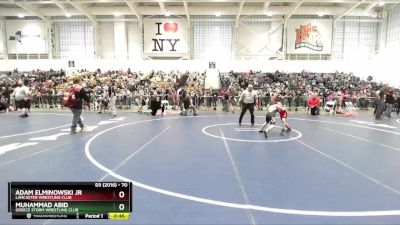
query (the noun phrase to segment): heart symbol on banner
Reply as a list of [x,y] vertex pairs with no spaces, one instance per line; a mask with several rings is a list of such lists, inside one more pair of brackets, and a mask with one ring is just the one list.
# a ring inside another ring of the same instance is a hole
[[164,26],[164,30],[167,32],[171,32],[176,33],[178,29],[178,24],[174,22],[175,23],[165,23]]

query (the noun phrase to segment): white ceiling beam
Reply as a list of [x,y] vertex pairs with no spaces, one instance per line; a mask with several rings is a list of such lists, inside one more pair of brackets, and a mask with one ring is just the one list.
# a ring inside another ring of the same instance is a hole
[[14,4],[28,12],[42,19],[43,20],[48,20],[45,16],[40,13],[39,13],[34,9],[25,5],[15,1],[16,0],[10,0],[7,2]]
[[271,2],[270,1],[266,1],[265,3],[264,1],[263,8],[265,11],[268,10],[269,7]]
[[63,4],[61,3],[57,0],[52,0],[53,3],[63,11],[67,11],[66,10]]
[[372,9],[378,5],[378,3],[371,3],[365,8],[365,12],[366,14],[372,10]]
[[188,26],[190,29],[191,24],[190,17],[189,9],[187,0],[183,0],[184,7],[187,20],[188,20]]
[[284,25],[286,26],[288,21],[295,12],[299,9],[301,5],[304,1],[305,0],[301,0],[303,1],[298,2],[289,13],[290,14],[285,15]]
[[334,22],[335,23],[343,17],[359,6],[361,4],[365,2],[365,0],[359,0],[359,2],[355,4],[351,7],[343,11],[342,13],[335,17]]
[[88,13],[86,9],[80,4],[73,2],[69,0],[67,0],[67,3],[71,4],[74,8],[75,8],[81,13],[87,17],[94,23],[96,23],[96,21],[95,17]]
[[[356,3],[359,1],[357,0],[305,0],[305,2],[318,3]],[[190,3],[205,3],[216,2],[216,0],[187,0],[189,4]],[[273,2],[282,3],[294,3],[302,1],[300,0],[273,0]],[[79,0],[80,3],[97,3],[100,1],[98,0]],[[108,2],[113,3],[124,2],[124,0],[104,0],[101,2]],[[172,2],[172,3],[183,2],[180,0],[163,0],[163,2],[167,2],[165,3]],[[42,4],[48,4],[48,1],[44,0],[42,1],[36,1],[31,3],[34,4],[39,3]],[[256,3],[265,2],[265,0],[247,0],[247,2],[252,2]],[[385,3],[399,3],[398,0],[384,0]],[[131,0],[132,2],[139,3],[148,2],[149,0],[148,1],[144,0]],[[379,0],[366,0],[365,3],[375,3],[381,1]],[[242,0],[229,0],[229,2],[239,2]],[[222,3],[225,1],[221,1]],[[65,1],[67,0],[62,0]]]
[[355,22],[354,21],[361,22],[376,23],[380,23],[384,21],[381,19],[356,19],[358,20],[350,19],[341,19],[341,21],[346,21],[353,22],[351,21]]
[[52,0],[53,3],[62,10],[64,14],[68,14],[68,12],[63,4],[61,3],[57,0]]
[[[214,15],[216,11],[221,13],[223,15],[237,15],[237,6],[218,6],[211,8],[214,10],[210,11],[210,7],[206,6],[196,6],[190,5],[190,16],[207,15]],[[342,6],[306,6],[302,5],[294,14],[301,15],[316,15],[316,13],[320,11],[324,12],[324,15],[337,15],[343,12],[346,8]],[[98,5],[86,8],[86,13],[92,15],[93,17],[97,15],[113,15],[114,12],[119,12],[123,15],[132,15],[131,9],[127,6],[117,6],[109,7],[102,5]],[[141,15],[165,15],[160,9],[158,5],[154,6],[136,6],[136,12]],[[265,12],[261,6],[246,6],[242,9],[241,16],[254,15],[265,15]],[[268,11],[272,12],[276,16],[281,16],[288,15],[292,10],[294,6],[270,6]],[[0,7],[0,15],[5,16],[15,16],[20,13],[27,13],[24,9],[18,7],[12,8]],[[45,7],[40,9],[40,13],[44,16],[60,16],[60,10],[56,8]],[[181,6],[172,6],[167,8],[172,15],[185,15],[185,9]],[[364,11],[366,9],[360,7],[351,11],[348,15],[355,16],[367,16]],[[73,7],[73,8],[68,9],[69,13],[73,15],[84,15],[82,12]]]
[[127,0],[125,0],[125,2],[128,6],[129,8],[136,17],[138,18],[140,26],[141,28],[143,25],[143,20],[141,15],[133,4],[134,3],[132,3]]
[[166,11],[164,2],[160,1],[159,2],[159,6],[161,10],[165,15]]
[[[388,11],[394,8],[396,5],[400,3],[396,3],[390,6],[390,7],[387,6],[387,4],[385,4],[385,6],[384,6],[385,8],[384,8],[386,11]],[[387,2],[386,2],[387,3]],[[387,8],[386,8],[387,7]]]
[[[306,0],[303,2],[316,3],[357,3],[360,1],[356,0]],[[47,0],[39,0],[37,1],[24,1],[25,6],[26,5],[33,4],[47,4],[52,3]],[[281,3],[296,3],[302,1],[300,0],[272,0],[272,2]],[[206,3],[215,2],[215,0],[187,0],[188,3]],[[125,2],[125,0],[101,0],[102,3],[121,3]],[[99,0],[79,0],[78,2],[83,4],[90,3],[99,3]],[[264,0],[246,0],[246,2],[253,3],[263,3],[266,1]],[[130,0],[131,2],[138,3],[142,3],[149,2],[149,0],[148,1],[144,0]],[[163,0],[163,2],[169,2],[178,3],[183,1],[181,0]],[[399,1],[397,0],[384,0],[385,3],[399,3]],[[380,0],[366,0],[365,3],[375,3],[380,2]],[[62,3],[68,3],[68,1],[66,0],[58,0]],[[229,2],[239,2],[242,0],[229,0]],[[6,3],[7,5],[7,0],[0,0],[0,3]],[[222,4],[225,1],[221,1]]]
[[238,28],[239,26],[239,21],[240,17],[245,1],[246,0],[242,0],[239,4],[239,9],[237,15],[236,14],[235,27]]

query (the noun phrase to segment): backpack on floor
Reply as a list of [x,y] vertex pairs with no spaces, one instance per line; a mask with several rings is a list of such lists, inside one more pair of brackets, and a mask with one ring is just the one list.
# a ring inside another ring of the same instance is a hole
[[67,89],[63,96],[62,103],[64,107],[67,107],[72,108],[76,107],[77,103],[76,99],[75,92],[79,92],[80,91],[80,87],[77,87],[73,86],[68,88]]

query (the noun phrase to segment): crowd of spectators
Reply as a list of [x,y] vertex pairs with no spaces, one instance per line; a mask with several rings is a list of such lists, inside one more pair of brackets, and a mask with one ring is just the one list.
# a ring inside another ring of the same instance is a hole
[[297,73],[284,73],[278,71],[274,73],[265,73],[253,71],[242,73],[236,73],[232,71],[230,72],[221,74],[221,84],[224,91],[236,96],[249,84],[252,84],[259,94],[259,105],[264,106],[268,104],[272,95],[278,94],[283,98],[284,104],[290,107],[307,106],[309,97],[315,95],[320,98],[322,104],[328,101],[337,100],[339,108],[345,103],[349,101],[361,108],[371,107],[376,96],[376,91],[380,90],[387,91],[390,87],[381,83],[363,80],[350,73],[337,72],[333,73],[316,73],[304,71]]
[[[377,82],[362,80],[350,73],[315,73],[304,71],[297,73],[284,73],[278,71],[274,73],[265,73],[258,71],[253,71],[242,73],[229,72],[220,74],[222,89],[205,89],[205,72],[153,71],[149,73],[134,72],[129,69],[125,71],[103,71],[99,69],[93,72],[83,70],[78,73],[83,79],[83,84],[89,95],[91,104],[86,106],[86,109],[97,111],[104,100],[108,83],[114,87],[117,97],[116,104],[118,108],[130,109],[134,106],[149,106],[151,97],[155,93],[160,96],[163,100],[167,100],[172,108],[180,109],[180,103],[186,96],[190,96],[195,107],[205,109],[216,110],[218,104],[222,103],[223,111],[234,111],[234,107],[238,104],[238,98],[250,83],[258,93],[257,109],[261,109],[267,105],[273,95],[279,95],[282,99],[283,104],[289,107],[308,107],[309,96],[317,96],[321,101],[322,106],[326,101],[337,100],[339,108],[346,101],[351,101],[360,108],[372,107],[377,90],[385,92],[389,87]],[[15,104],[12,94],[18,80],[26,80],[31,91],[31,108],[63,108],[61,101],[63,94],[72,80],[73,76],[66,76],[65,71],[42,71],[20,72],[15,70],[0,74],[0,110],[11,107],[15,111]]]
[[[108,84],[111,84],[115,89],[117,99],[116,103],[119,108],[124,108],[129,109],[134,105],[142,105],[143,101],[145,105],[149,105],[150,96],[155,92],[164,99],[170,101],[171,105],[178,106],[179,97],[178,90],[184,89],[192,96],[200,96],[204,91],[204,86],[205,74],[198,72],[187,72],[171,71],[167,73],[162,71],[151,72],[147,74],[139,72],[133,72],[129,69],[126,71],[107,71],[103,72],[99,69],[94,72],[90,72],[83,70],[75,74],[83,78],[83,85],[89,94],[91,104],[86,106],[87,109],[94,110],[99,110],[101,103],[104,99]],[[30,89],[30,98],[31,108],[63,108],[61,102],[63,95],[67,88],[71,83],[74,75],[68,77],[63,71],[42,71],[20,72],[16,70],[10,72],[4,72],[0,77],[0,90],[1,102],[0,109],[10,108],[15,111],[15,103],[12,94],[17,85],[17,80],[24,80]]]

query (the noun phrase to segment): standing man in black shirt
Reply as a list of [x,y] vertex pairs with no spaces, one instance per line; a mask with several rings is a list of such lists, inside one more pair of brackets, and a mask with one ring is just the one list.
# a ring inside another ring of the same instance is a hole
[[226,90],[222,92],[223,96],[223,101],[222,99],[223,105],[223,111],[225,112],[229,112],[229,92]]
[[397,115],[399,115],[400,109],[400,94],[398,94],[396,99],[397,107]]
[[385,116],[387,116],[390,120],[391,116],[391,114],[393,107],[394,102],[395,104],[395,98],[394,98],[392,90],[389,90],[386,95],[385,98],[386,107]]
[[69,88],[68,89],[69,92],[74,92],[75,98],[75,102],[74,104],[70,106],[70,109],[73,114],[73,118],[71,128],[71,133],[76,133],[76,130],[78,123],[82,131],[86,128],[85,127],[83,123],[81,118],[83,101],[85,101],[89,103],[90,100],[85,90],[82,86],[82,78],[79,76],[73,79],[73,85]]
[[213,109],[215,112],[216,110],[218,98],[218,93],[216,92],[215,91],[212,95],[212,104],[214,108]]
[[251,115],[251,125],[253,126],[255,121],[254,114],[254,106],[256,102],[257,93],[253,90],[253,86],[252,85],[248,85],[248,89],[243,91],[243,92],[240,97],[239,102],[242,103],[242,110],[239,119],[239,125],[241,125],[243,117],[247,110],[249,110]]
[[181,112],[182,114],[184,110],[183,101],[187,94],[186,89],[185,91],[185,86],[182,86],[179,90],[178,88],[178,93],[177,93],[179,97],[179,105]]

